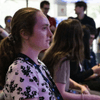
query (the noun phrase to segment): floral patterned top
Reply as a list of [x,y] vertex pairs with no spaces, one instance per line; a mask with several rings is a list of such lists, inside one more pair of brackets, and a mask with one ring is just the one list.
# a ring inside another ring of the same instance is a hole
[[[22,57],[21,56],[16,59],[10,66],[7,73],[6,78],[6,82],[3,90],[4,92],[4,94],[5,100],[17,100],[30,99],[38,97],[39,99],[40,100],[56,100],[54,93],[49,86],[49,84],[44,80],[42,76],[39,72],[31,62],[32,62],[32,60],[26,56],[27,55],[22,54],[21,53]],[[45,74],[45,70],[49,75],[49,72],[45,66],[41,61],[39,61],[40,63],[40,67],[39,65],[41,72],[45,75],[43,76],[47,77],[46,72]],[[27,60],[26,60],[27,58],[29,59]]]

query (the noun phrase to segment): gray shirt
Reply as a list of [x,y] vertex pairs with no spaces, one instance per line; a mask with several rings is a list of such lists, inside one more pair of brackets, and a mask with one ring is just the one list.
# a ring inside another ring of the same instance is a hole
[[61,59],[54,67],[54,79],[55,83],[59,83],[66,84],[66,86],[65,90],[68,90],[69,89],[69,85],[70,71],[70,62],[71,61],[67,60],[62,63],[63,60],[66,59],[65,57]]

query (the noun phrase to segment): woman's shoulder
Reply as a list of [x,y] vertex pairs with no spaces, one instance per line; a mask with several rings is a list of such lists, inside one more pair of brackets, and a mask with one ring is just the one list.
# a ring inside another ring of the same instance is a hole
[[35,67],[30,63],[31,62],[25,61],[21,58],[17,58],[19,59],[15,59],[11,65],[9,66],[8,73],[14,72],[18,71],[16,72],[31,72],[32,69],[32,72]]
[[55,65],[57,67],[65,66],[65,67],[70,64],[70,60],[67,59],[67,57],[63,57],[60,59],[59,60]]
[[60,65],[61,63],[70,62],[69,58],[68,60],[67,57],[62,57],[59,61]]

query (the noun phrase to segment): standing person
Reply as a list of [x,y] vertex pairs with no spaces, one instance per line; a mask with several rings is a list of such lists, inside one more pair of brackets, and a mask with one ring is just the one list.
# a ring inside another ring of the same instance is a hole
[[[87,95],[85,94],[90,94],[84,86],[77,83],[71,79],[70,78],[70,60],[75,61],[77,61],[77,63],[81,62],[83,58],[83,47],[82,34],[82,30],[81,25],[79,21],[75,19],[69,19],[67,20],[63,20],[58,26],[54,34],[53,40],[50,47],[48,49],[45,53],[45,54],[42,60],[47,66],[52,76],[53,77],[56,84],[61,94],[64,99],[65,100],[95,100],[99,100],[100,98],[99,96],[91,95]],[[69,93],[64,90],[69,90],[69,85],[70,87],[70,88],[74,88],[81,89],[82,93],[84,93],[84,95],[78,94]]]
[[45,0],[40,3],[40,8],[42,11],[47,17],[50,23],[50,28],[52,32],[53,33],[54,33],[56,26],[56,21],[52,16],[51,18],[48,14],[49,8],[50,10],[50,5],[49,1],[45,1]]
[[[48,70],[40,60],[38,60],[38,55],[41,50],[46,49],[49,47],[49,43],[51,39],[52,35],[52,34],[49,27],[51,25],[50,24],[47,18],[40,10],[33,8],[24,8],[20,9],[15,13],[11,23],[12,30],[11,28],[11,33],[8,37],[1,41],[0,46],[0,83],[4,86],[3,90],[4,94],[4,99],[7,100],[52,100],[56,100],[56,98],[63,100],[52,79],[50,76],[49,72]],[[6,80],[5,78],[6,76]]]
[[85,12],[87,8],[87,4],[83,1],[79,1],[75,3],[75,12],[77,15],[78,16],[74,19],[78,19],[81,23],[81,24],[85,25],[88,24],[95,28],[96,28],[95,23],[93,19],[94,18],[92,18],[88,16],[83,12]]
[[5,19],[5,29],[10,35],[11,31],[11,25],[12,17],[10,16],[6,16]]

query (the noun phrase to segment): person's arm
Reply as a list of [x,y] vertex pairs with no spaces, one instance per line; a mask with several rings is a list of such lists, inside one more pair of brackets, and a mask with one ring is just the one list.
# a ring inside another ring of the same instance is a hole
[[75,96],[77,97],[73,96],[76,94],[69,93],[65,91],[65,88],[66,84],[59,83],[55,83],[62,96],[64,100],[81,100],[81,95]]
[[[4,100],[4,94],[2,90],[0,92],[0,100]],[[26,100],[39,100],[39,98],[34,98],[32,99],[23,99]]]
[[0,90],[0,100],[4,100],[4,95],[3,90]]
[[[93,74],[91,76],[87,77],[85,80],[90,80],[90,79],[93,79],[96,78],[100,76],[100,67],[98,65],[93,66],[90,70],[92,70],[93,71]],[[85,73],[86,71],[82,73]],[[88,71],[88,70],[87,71]]]
[[88,94],[90,94],[87,88],[83,85],[79,84],[71,79],[70,80],[70,88],[75,89],[80,89],[81,91],[81,93]]
[[93,53],[94,65],[98,64],[97,63],[96,60],[96,56],[94,52]]
[[10,35],[2,28],[0,28],[0,35],[4,38]]
[[39,100],[39,98],[35,98],[33,99],[23,99],[26,100]]
[[82,94],[75,94],[66,92],[65,89],[66,84],[59,83],[55,83],[62,96],[64,100],[100,100],[100,96],[94,95],[90,95],[84,94],[80,95]]
[[[86,79],[92,75],[93,75],[93,70],[91,69],[84,71],[81,72],[80,69],[79,65],[78,67],[77,64],[75,62],[71,62],[70,65],[70,70],[71,68],[70,73],[70,78],[77,82],[82,82],[86,80],[84,79]],[[73,73],[74,73],[74,74],[73,75]]]
[[93,18],[90,18],[89,22],[92,27],[96,28],[96,26],[95,22]]
[[95,66],[91,68],[96,75],[97,73],[100,77],[100,66],[96,65]]
[[89,80],[94,79],[100,76],[98,74],[94,74],[92,75],[86,79],[84,80]]

